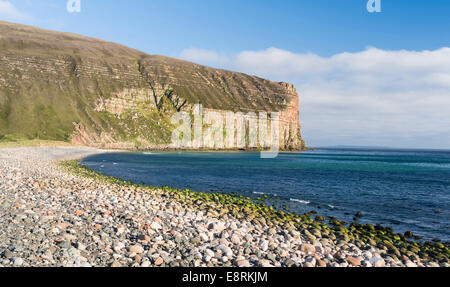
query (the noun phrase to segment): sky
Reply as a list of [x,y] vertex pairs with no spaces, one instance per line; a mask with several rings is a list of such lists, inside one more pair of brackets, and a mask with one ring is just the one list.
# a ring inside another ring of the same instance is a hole
[[126,1],[80,0],[82,11],[70,13],[67,8],[67,0],[0,0],[0,19],[59,31],[72,32],[120,43],[148,53],[175,57],[215,67],[228,69],[294,84],[300,96],[302,126],[304,136],[309,146],[323,146],[344,145],[450,149],[450,0],[380,0],[382,12],[368,13],[366,0],[282,0],[278,1],[254,0],[133,0]]

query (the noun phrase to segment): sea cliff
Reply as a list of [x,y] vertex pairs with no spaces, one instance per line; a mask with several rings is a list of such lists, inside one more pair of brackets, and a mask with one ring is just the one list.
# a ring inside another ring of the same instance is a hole
[[59,140],[96,147],[113,148],[143,148],[168,147],[174,126],[171,121],[172,114],[180,111],[191,113],[195,105],[200,104],[207,110],[223,112],[229,111],[246,113],[253,112],[280,113],[280,148],[287,150],[301,150],[306,146],[301,136],[299,113],[299,96],[291,84],[279,83],[240,73],[211,68],[192,63],[158,55],[151,55],[117,44],[73,34],[57,32],[0,21],[0,122],[0,137],[14,137],[30,139]]

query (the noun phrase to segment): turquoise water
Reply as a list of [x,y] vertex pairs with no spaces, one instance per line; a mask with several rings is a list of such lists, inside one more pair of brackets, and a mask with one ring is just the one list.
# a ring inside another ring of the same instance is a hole
[[442,151],[362,150],[316,150],[302,153],[284,153],[275,159],[260,159],[259,153],[120,153],[96,155],[85,159],[83,164],[96,171],[138,183],[142,183],[153,186],[169,186],[177,188],[189,188],[196,191],[238,193],[248,196],[260,196],[266,194],[273,197],[272,203],[280,206],[287,205],[291,210],[301,213],[317,210],[319,214],[351,222],[356,212],[362,212],[361,223],[378,223],[393,227],[396,232],[412,231],[416,234],[430,240],[436,238],[446,241],[450,241],[450,152]]

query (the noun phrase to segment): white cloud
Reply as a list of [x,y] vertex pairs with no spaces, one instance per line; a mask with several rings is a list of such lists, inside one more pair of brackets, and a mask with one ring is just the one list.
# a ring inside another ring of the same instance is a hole
[[251,69],[259,74],[268,74],[276,73],[281,76],[291,74],[302,74],[306,73],[310,74],[325,73],[331,69],[326,64],[326,60],[314,54],[295,54],[291,52],[275,48],[270,48],[263,51],[244,51],[237,55],[236,60],[236,64],[238,68],[247,69]]
[[28,16],[20,11],[11,3],[7,1],[0,1],[0,20],[20,21],[25,20],[29,17]]
[[321,57],[313,53],[300,54],[274,48],[258,51],[245,51],[232,56],[226,57],[215,52],[195,49],[196,53],[182,52],[182,58],[192,61],[252,74],[278,81],[288,81],[295,85],[300,95],[301,105],[301,118],[306,139],[312,146],[337,144],[445,148],[450,149],[450,48],[446,47],[431,51],[410,51],[406,50],[390,51],[370,47],[358,53],[342,53],[327,57]]

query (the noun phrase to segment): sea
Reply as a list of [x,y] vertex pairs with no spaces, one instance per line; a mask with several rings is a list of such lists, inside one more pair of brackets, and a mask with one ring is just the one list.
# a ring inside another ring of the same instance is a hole
[[301,213],[315,211],[320,215],[327,217],[334,217],[349,223],[355,221],[355,214],[363,213],[356,221],[363,223],[380,224],[391,227],[398,233],[410,231],[426,240],[438,239],[444,241],[450,241],[450,151],[428,150],[360,149],[318,149],[299,153],[280,153],[278,157],[273,159],[262,159],[258,152],[154,152],[132,153],[108,153],[91,156],[83,160],[82,164],[95,171],[136,183],[151,186],[166,186],[203,192],[234,193],[252,198],[266,197],[269,204],[279,208],[288,207],[292,212]]

